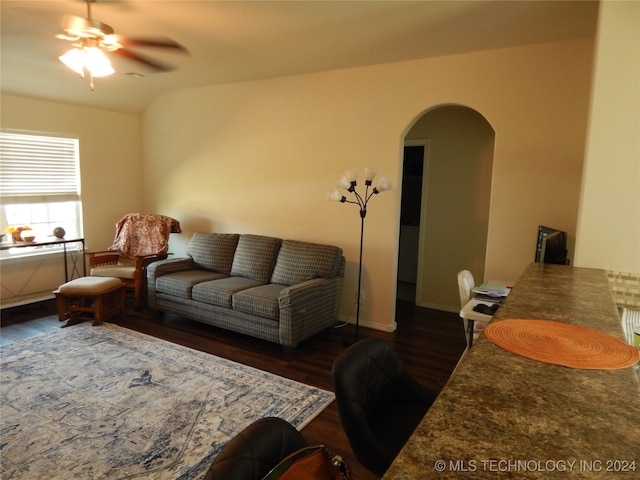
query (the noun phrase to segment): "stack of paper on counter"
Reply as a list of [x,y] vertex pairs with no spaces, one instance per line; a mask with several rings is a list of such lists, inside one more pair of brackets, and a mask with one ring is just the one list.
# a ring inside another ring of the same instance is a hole
[[482,284],[472,290],[476,298],[479,298],[496,301],[500,301],[507,296],[510,292],[510,288],[504,285],[488,284]]

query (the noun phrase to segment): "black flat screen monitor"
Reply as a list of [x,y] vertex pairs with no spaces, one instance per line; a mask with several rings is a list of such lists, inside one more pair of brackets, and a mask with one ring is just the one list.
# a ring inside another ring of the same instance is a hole
[[536,249],[535,262],[541,263],[567,265],[568,263],[566,245],[566,232],[540,225],[538,229],[538,235]]

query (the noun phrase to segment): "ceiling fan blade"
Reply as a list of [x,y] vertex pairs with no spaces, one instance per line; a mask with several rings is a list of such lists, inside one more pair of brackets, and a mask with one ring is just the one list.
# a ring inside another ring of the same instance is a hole
[[175,69],[175,67],[152,60],[148,58],[132,52],[124,48],[123,47],[110,53],[119,55],[123,57],[143,64],[159,72],[166,72],[171,71]]
[[124,47],[145,47],[166,48],[170,48],[184,53],[188,53],[187,49],[179,43],[167,38],[135,38],[118,35],[114,35],[118,43]]

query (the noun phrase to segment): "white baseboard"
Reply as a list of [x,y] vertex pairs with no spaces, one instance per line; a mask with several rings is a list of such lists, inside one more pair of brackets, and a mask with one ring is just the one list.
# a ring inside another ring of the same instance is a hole
[[449,305],[443,305],[425,302],[421,302],[416,305],[423,308],[426,308],[443,311],[453,313],[459,313],[460,311],[460,307],[453,307]]
[[27,295],[20,296],[7,298],[3,298],[0,302],[0,308],[2,309],[26,305],[29,304],[53,299],[56,297],[50,292],[39,292]]
[[[385,323],[372,322],[364,320],[360,320],[359,325],[366,328],[370,328],[382,331],[389,332],[394,332],[397,328],[397,324],[396,322],[384,324]],[[338,318],[339,321],[355,325],[355,318],[348,317],[341,314]]]

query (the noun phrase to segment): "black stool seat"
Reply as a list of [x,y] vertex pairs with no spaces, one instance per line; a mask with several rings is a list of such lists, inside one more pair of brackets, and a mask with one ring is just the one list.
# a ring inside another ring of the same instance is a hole
[[355,456],[368,469],[381,477],[404,445],[435,399],[437,394],[423,386],[410,376],[392,346],[382,339],[368,338],[353,345],[336,358],[333,366],[332,377],[341,421]]

